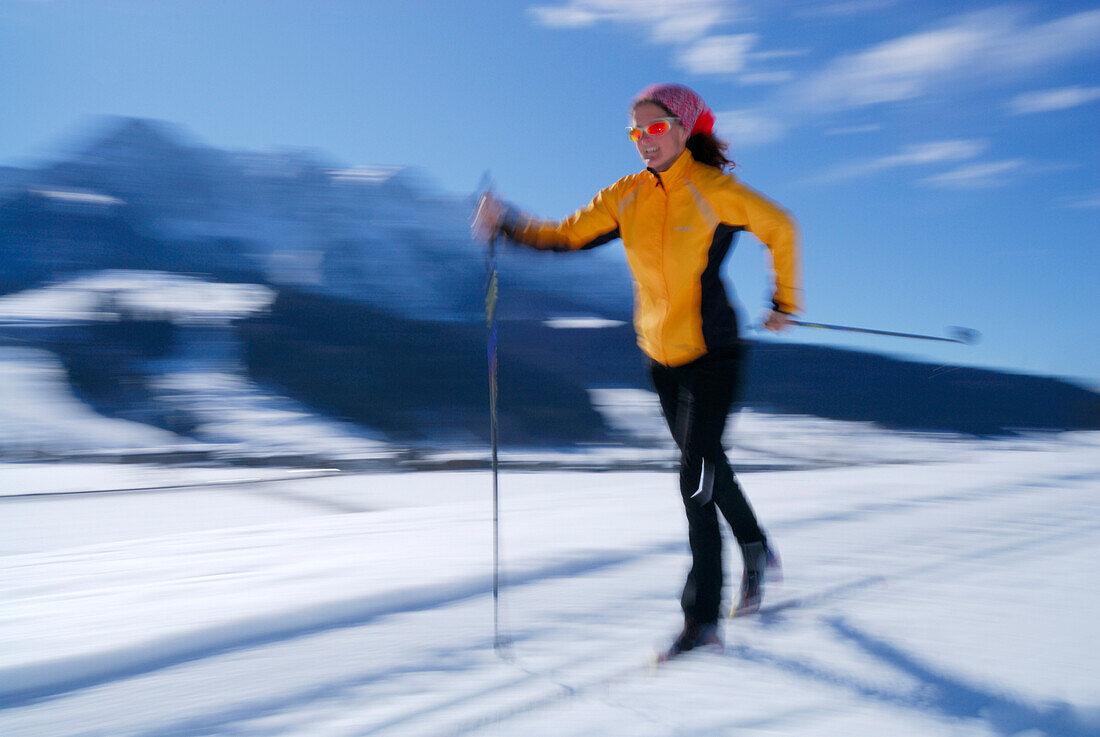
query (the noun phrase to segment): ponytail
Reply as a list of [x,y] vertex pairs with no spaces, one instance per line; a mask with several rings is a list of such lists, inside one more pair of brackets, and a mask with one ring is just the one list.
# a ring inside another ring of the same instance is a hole
[[724,171],[735,167],[735,163],[726,156],[729,144],[710,133],[696,133],[687,140],[686,147],[691,153],[693,158],[698,162]]

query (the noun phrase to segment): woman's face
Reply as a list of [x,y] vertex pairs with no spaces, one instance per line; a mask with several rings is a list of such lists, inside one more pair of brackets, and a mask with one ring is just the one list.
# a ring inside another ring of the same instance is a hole
[[657,119],[669,117],[669,113],[659,105],[649,102],[644,102],[637,105],[632,111],[632,125],[643,130],[642,137],[635,143],[639,154],[646,167],[659,172],[666,171],[684,150],[689,134],[677,121],[665,133],[655,136],[643,131],[649,123]]

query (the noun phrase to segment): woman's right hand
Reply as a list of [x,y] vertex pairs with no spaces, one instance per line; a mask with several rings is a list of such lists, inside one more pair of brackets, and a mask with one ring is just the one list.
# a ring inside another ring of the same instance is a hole
[[471,223],[471,229],[474,239],[481,242],[487,242],[496,236],[500,229],[500,224],[505,209],[504,203],[488,190],[481,195]]

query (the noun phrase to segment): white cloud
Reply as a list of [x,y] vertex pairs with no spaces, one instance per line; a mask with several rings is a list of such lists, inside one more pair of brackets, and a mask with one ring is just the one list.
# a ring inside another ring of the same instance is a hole
[[780,120],[756,110],[733,110],[716,113],[716,133],[719,137],[729,141],[734,148],[741,146],[761,145],[779,140],[786,134],[787,125]]
[[877,159],[874,163],[877,168],[891,168],[900,166],[923,165],[974,158],[984,152],[988,147],[988,142],[981,140],[963,140],[948,140],[915,144],[905,146],[899,153]]
[[[692,74],[739,74],[752,62],[797,56],[807,52],[782,50],[752,52],[759,38],[754,33],[714,34],[713,29],[738,17],[741,0],[568,0],[562,4],[533,6],[528,11],[536,22],[549,28],[573,28],[590,27],[602,23],[614,23],[637,27],[648,34],[652,42],[676,46],[674,64]],[[764,70],[746,74],[741,81],[746,84],[776,84],[789,81],[793,75],[783,70]]]
[[698,74],[717,73],[733,73],[740,72],[746,64],[750,51],[759,38],[756,34],[747,33],[743,34],[712,36],[703,38],[679,54],[677,60],[680,66],[690,72]]
[[978,163],[960,167],[950,171],[924,178],[921,182],[928,185],[957,189],[974,189],[1001,186],[1008,184],[1010,180],[1004,175],[1023,166],[1025,162],[1020,158],[990,162]]
[[1026,163],[1023,159],[1010,159],[969,163],[963,164],[979,157],[989,149],[989,142],[981,139],[954,139],[919,143],[902,147],[897,153],[855,163],[836,169],[809,182],[815,184],[823,184],[852,179],[894,169],[909,167],[928,167],[944,164],[959,164],[955,168],[919,179],[921,184],[952,189],[977,189],[1004,185],[1009,183],[1008,173],[1021,167]]
[[705,36],[679,52],[676,58],[677,65],[694,74],[736,74],[738,82],[748,85],[775,85],[790,81],[794,75],[789,70],[771,70],[745,71],[759,63],[805,55],[807,50],[779,49],[760,51],[755,50],[761,37],[754,33]]
[[978,78],[1000,81],[1034,71],[1040,67],[1073,60],[1084,54],[1100,51],[1100,10],[1081,12],[1039,25],[1026,25],[1017,11],[1005,7],[959,16],[941,27],[896,38],[857,53],[841,57],[801,84],[795,97],[814,109],[841,110],[918,98],[938,89],[947,89],[963,81]]
[[1007,104],[1012,113],[1020,115],[1065,110],[1100,100],[1100,86],[1089,87],[1071,86],[1019,94]]
[[534,16],[539,24],[552,28],[571,28],[593,26],[601,20],[600,15],[575,3],[567,6],[536,6],[528,10]]
[[1080,209],[1087,210],[1100,209],[1100,191],[1096,193],[1074,197],[1063,198],[1059,200],[1060,206],[1066,209]]
[[758,72],[742,74],[738,76],[738,81],[744,85],[775,85],[789,81],[794,78],[793,72],[787,71],[771,71],[769,72]]
[[881,130],[883,126],[881,124],[873,123],[872,124],[856,125],[832,128],[824,131],[825,135],[835,136],[848,135],[853,135],[874,132]]
[[[979,89],[1001,87],[1037,76],[1059,65],[1079,63],[1100,52],[1100,9],[1069,13],[1051,20],[1038,21],[1026,6],[1006,5],[949,17],[931,26],[824,61],[798,79],[781,60],[807,54],[805,50],[768,49],[769,39],[754,33],[719,33],[731,20],[753,20],[750,12],[756,3],[745,0],[544,0],[529,11],[535,21],[554,28],[616,24],[632,26],[648,34],[652,42],[670,45],[674,63],[690,74],[729,74],[742,85],[772,85],[778,88],[769,101],[751,111],[737,110],[724,113],[727,126],[753,143],[776,141],[795,125],[841,112],[937,96],[945,100],[957,100]],[[1016,97],[1009,108],[1018,113],[1059,109],[1100,99],[1097,87],[1082,87]],[[894,0],[801,0],[793,14],[815,13],[834,18],[868,13],[899,4]],[[831,136],[863,129],[850,127],[827,131]],[[901,164],[875,163],[870,170]]]
[[801,48],[803,49],[771,49],[763,51],[756,51],[751,54],[751,58],[755,60],[765,60],[791,58],[796,57],[805,56],[811,53],[810,49]]
[[823,2],[819,0],[810,0],[809,4],[804,8],[798,11],[798,15],[811,18],[824,17],[849,17],[877,11],[895,5],[898,0],[842,0],[835,2]]
[[1084,53],[1100,51],[1100,10],[1091,10],[1070,15],[1032,27],[1016,29],[1013,34],[996,47],[993,62],[996,66],[1014,70],[1034,68],[1038,66],[1066,61]]
[[910,166],[925,166],[950,162],[964,161],[978,157],[988,149],[989,144],[986,140],[964,139],[954,139],[906,145],[897,153],[877,158],[860,161],[840,167],[814,180],[818,184],[852,179],[891,169]]
[[815,106],[830,109],[844,109],[913,98],[925,93],[933,81],[975,62],[981,48],[988,45],[992,30],[987,24],[965,23],[952,27],[909,35],[883,43],[857,54],[841,57],[820,73],[811,77],[805,84],[807,101]]
[[694,41],[707,35],[713,28],[729,19],[731,3],[725,0],[568,0],[563,4],[534,6],[528,11],[539,24],[554,28],[587,27],[603,22],[620,23],[639,26],[646,30],[654,41],[661,43],[684,43]]

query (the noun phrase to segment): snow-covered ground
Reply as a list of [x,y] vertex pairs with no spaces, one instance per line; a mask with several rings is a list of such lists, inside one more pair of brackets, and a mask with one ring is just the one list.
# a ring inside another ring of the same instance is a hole
[[[252,458],[279,454],[361,459],[388,455],[387,449],[369,431],[324,416],[247,378],[235,336],[213,343],[182,344],[167,358],[149,361],[149,393],[167,410],[180,410],[196,423],[190,440],[137,422],[100,416],[74,396],[62,363],[53,353],[27,343],[0,346],[0,384],[5,394],[0,407],[0,457],[32,459],[74,456],[146,455],[184,452]],[[270,289],[256,285],[216,283],[188,276],[146,271],[105,271],[80,276],[45,287],[0,297],[0,325],[28,328],[106,319],[104,314],[116,310],[160,315],[182,326],[218,326],[268,307],[274,296]]]
[[[443,467],[487,460],[484,448],[394,449],[369,431],[323,417],[243,376],[231,351],[206,345],[159,360],[149,387],[156,399],[194,418],[197,431],[188,439],[135,422],[100,416],[76,399],[54,354],[25,344],[0,346],[0,526],[0,736],[9,737],[480,735],[712,736],[717,735],[1098,735],[1100,727],[1100,433],[1062,433],[991,440],[885,431],[872,425],[742,412],[727,437],[744,485],[785,561],[785,581],[769,586],[761,615],[725,622],[726,650],[692,655],[650,672],[651,655],[679,629],[678,593],[689,562],[671,449],[653,393],[592,388],[593,405],[634,442],[620,447],[505,452],[500,480],[503,581],[498,630],[511,644],[494,651],[491,478],[487,472],[364,473],[347,469],[395,467],[413,457]],[[181,286],[173,304],[184,305],[197,286],[110,273],[60,287],[41,302],[0,299],[0,317],[14,324],[81,319],[105,290],[121,305],[161,309],[143,297]],[[263,303],[264,296],[200,284],[204,311],[184,307],[189,319],[217,321]],[[734,581],[740,569],[732,554],[726,568]]]
[[[905,435],[814,419],[741,416],[733,439],[782,457],[838,458],[851,465],[743,473],[742,481],[784,558],[786,580],[770,588],[762,615],[725,623],[726,651],[693,655],[650,673],[650,654],[679,629],[677,597],[687,563],[684,522],[671,471],[502,473],[500,630],[512,641],[502,658],[493,651],[490,476],[484,472],[329,475],[325,472],[89,464],[0,464],[0,597],[0,734],[12,737],[171,735],[554,735],[1094,735],[1100,733],[1100,593],[1100,435],[1084,433],[988,441]],[[638,396],[627,413],[644,414]]]

